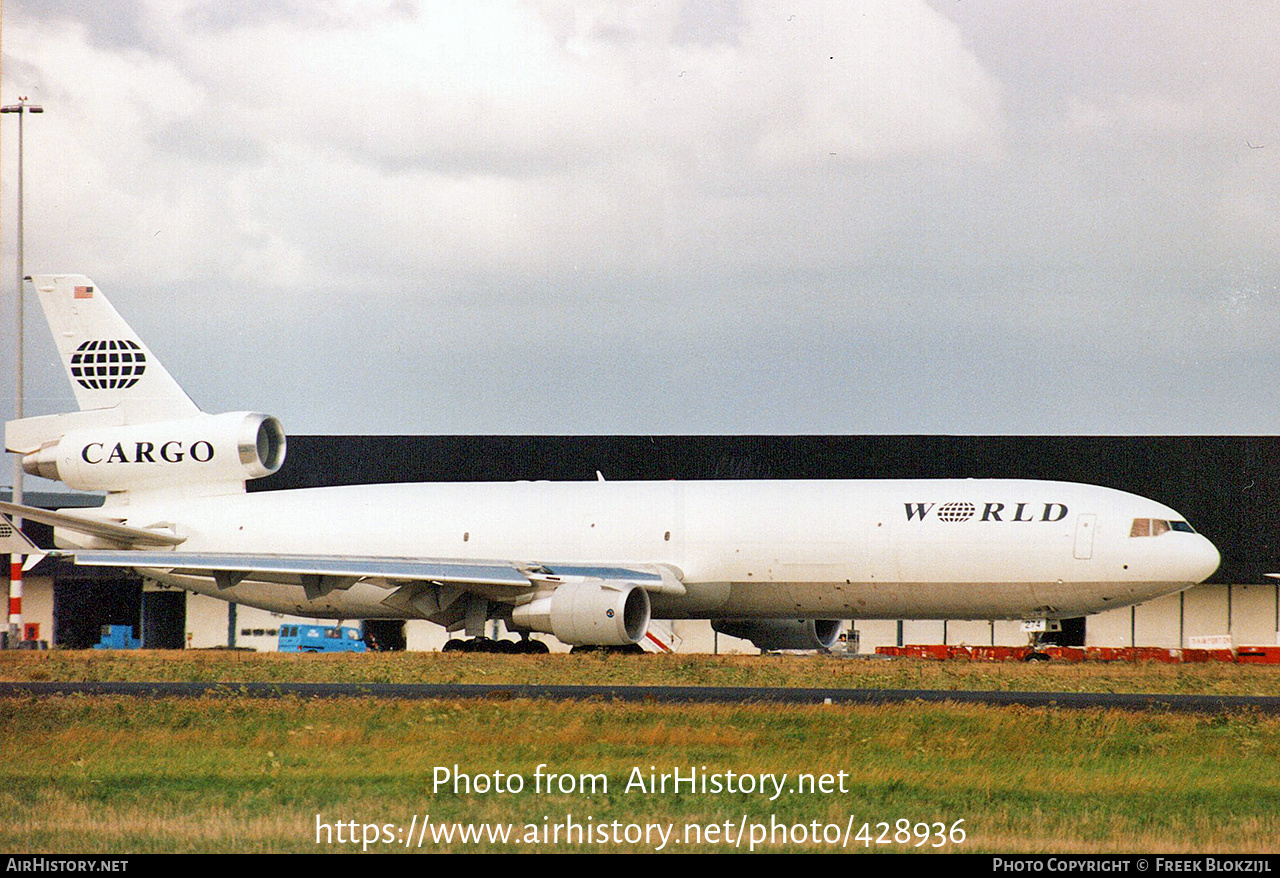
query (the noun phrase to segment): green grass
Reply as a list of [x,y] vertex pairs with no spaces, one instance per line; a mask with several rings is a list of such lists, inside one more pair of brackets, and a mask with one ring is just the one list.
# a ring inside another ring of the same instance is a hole
[[[1188,716],[1175,714],[913,705],[886,707],[694,706],[535,702],[407,702],[373,699],[144,699],[63,697],[0,702],[0,810],[0,848],[38,852],[317,851],[315,821],[409,825],[413,815],[431,814],[431,821],[541,823],[573,814],[578,821],[687,824],[777,820],[789,824],[895,821],[964,822],[963,851],[1274,851],[1280,834],[1280,719],[1251,715]],[[622,792],[632,768],[705,766],[710,772],[847,773],[846,793],[786,793],[776,800],[741,793],[660,795]],[[520,794],[459,795],[431,790],[435,768],[456,766],[467,773],[519,772],[530,787]],[[605,773],[609,792],[539,795],[531,789],[540,762],[561,773]],[[647,850],[650,846],[620,844],[539,848],[563,850]],[[521,845],[471,847],[426,844],[423,850],[525,850]],[[763,850],[832,849],[824,845],[764,845]],[[402,850],[397,844],[374,844],[373,850]],[[694,849],[725,850],[720,842]]]
[[401,653],[314,655],[212,651],[52,651],[46,652],[0,652],[0,680],[109,681],[314,682],[414,682],[778,686],[1178,693],[1249,695],[1280,695],[1280,665],[1121,663],[991,663],[967,661],[860,660],[821,656],[763,656],[654,655],[634,656],[569,655],[525,656]]
[[[1193,715],[912,704],[885,706],[676,705],[443,700],[51,697],[0,699],[0,847],[34,852],[317,851],[315,821],[400,826],[429,813],[433,822],[536,824],[573,815],[578,822],[688,824],[763,822],[846,825],[885,822],[964,823],[964,851],[1077,851],[1274,852],[1280,833],[1280,719],[1253,714]],[[0,680],[147,680],[788,685],[904,688],[1276,694],[1280,668],[1267,666],[1126,664],[993,664],[910,660],[866,661],[821,657],[364,655],[308,656],[223,652],[0,653]],[[847,773],[846,793],[786,793],[776,801],[748,793],[649,795],[622,792],[633,767],[745,773]],[[530,787],[517,795],[433,793],[433,771],[455,765],[468,774],[519,773]],[[605,773],[609,792],[540,795],[531,790],[540,763],[565,774]],[[538,850],[649,850],[647,844],[576,845],[562,842]],[[457,841],[423,850],[532,850],[527,844],[463,846]],[[828,845],[790,843],[762,850],[832,850]],[[667,849],[725,850],[732,843],[716,842]],[[371,849],[403,850],[381,841]]]

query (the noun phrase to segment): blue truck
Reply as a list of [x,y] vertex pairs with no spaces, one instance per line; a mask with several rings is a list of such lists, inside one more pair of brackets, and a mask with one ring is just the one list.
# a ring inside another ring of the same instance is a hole
[[140,639],[132,636],[133,628],[129,625],[102,625],[99,643],[92,645],[94,649],[138,649],[142,646]]
[[344,626],[329,626],[298,624],[280,625],[278,637],[278,651],[285,652],[331,653],[336,652],[367,652],[367,647],[359,628]]

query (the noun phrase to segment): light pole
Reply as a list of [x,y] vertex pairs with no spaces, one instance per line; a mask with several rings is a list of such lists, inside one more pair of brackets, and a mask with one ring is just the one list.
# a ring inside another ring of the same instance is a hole
[[[24,384],[23,359],[24,329],[24,215],[23,120],[27,113],[43,113],[43,107],[28,103],[27,96],[21,96],[17,104],[0,106],[0,114],[18,113],[17,243],[16,248],[16,324],[15,419],[24,418],[23,388]],[[21,641],[24,637],[22,614],[23,570],[23,556],[14,554],[11,558],[10,574],[9,615],[10,639]],[[19,461],[15,458],[13,482],[13,503],[23,504],[23,471]],[[23,520],[15,517],[13,525],[20,529]]]

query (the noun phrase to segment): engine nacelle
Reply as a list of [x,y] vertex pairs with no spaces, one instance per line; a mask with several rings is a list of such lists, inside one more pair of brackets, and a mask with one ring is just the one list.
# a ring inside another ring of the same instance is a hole
[[167,486],[232,484],[272,474],[278,470],[285,459],[286,441],[283,430],[276,418],[260,413],[236,412],[217,415],[200,414],[190,418],[164,422],[71,430],[58,440],[22,457],[25,473],[58,480],[77,490],[121,491]]
[[550,634],[569,645],[621,646],[638,643],[645,635],[650,619],[650,601],[644,588],[632,583],[579,582],[560,585],[551,594],[512,609],[512,622],[517,627]]
[[720,633],[748,640],[762,650],[806,650],[829,649],[837,639],[841,624],[839,620],[718,619],[711,621],[712,629]]

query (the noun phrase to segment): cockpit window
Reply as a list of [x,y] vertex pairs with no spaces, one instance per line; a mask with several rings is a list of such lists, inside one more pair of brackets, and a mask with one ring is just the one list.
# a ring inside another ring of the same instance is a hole
[[1185,521],[1175,521],[1145,518],[1138,518],[1133,520],[1130,537],[1143,537],[1158,536],[1171,531],[1190,533],[1195,533],[1194,529]]

